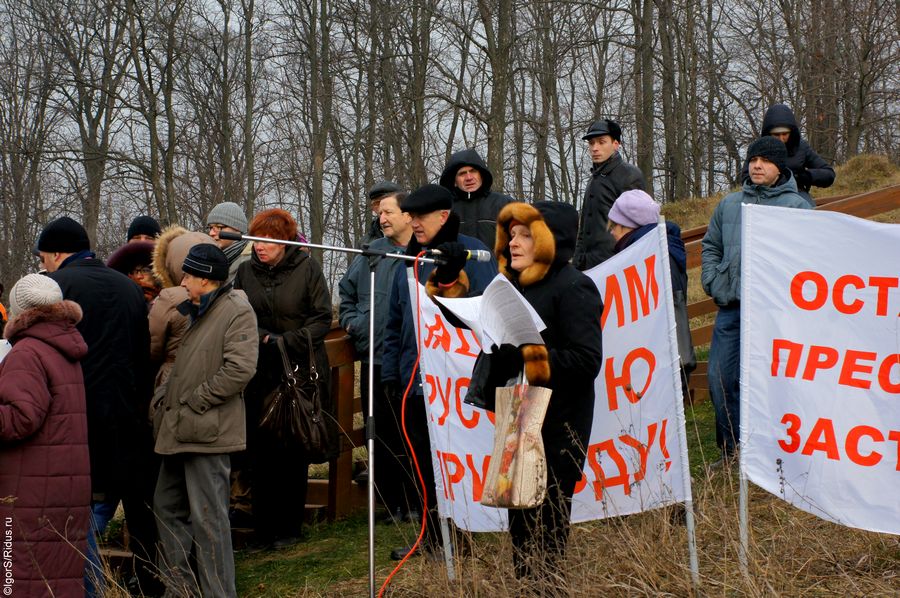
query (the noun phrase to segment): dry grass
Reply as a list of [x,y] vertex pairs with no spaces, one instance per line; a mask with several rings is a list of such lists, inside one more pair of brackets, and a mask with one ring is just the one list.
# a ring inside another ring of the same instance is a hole
[[[896,537],[858,531],[835,525],[799,511],[752,485],[750,497],[751,541],[747,575],[743,575],[738,564],[738,481],[736,471],[722,471],[694,482],[701,581],[700,594],[706,596],[897,596],[900,592],[900,544]],[[518,582],[512,575],[510,540],[504,534],[478,535],[474,555],[458,559],[458,582],[448,582],[444,567],[421,558],[409,564],[392,584],[390,595],[399,597],[440,596],[482,596],[499,597],[533,595],[591,597],[605,595],[628,596],[690,596],[692,591],[684,526],[674,521],[672,508],[627,517],[578,525],[574,529],[566,562],[567,586],[558,580],[539,588]],[[335,587],[327,596],[350,595],[364,587]]]

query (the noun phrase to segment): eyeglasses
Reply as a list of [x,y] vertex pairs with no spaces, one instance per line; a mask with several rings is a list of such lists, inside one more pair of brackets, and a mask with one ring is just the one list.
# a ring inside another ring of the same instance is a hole
[[227,227],[226,225],[218,224],[211,224],[207,227],[209,231],[216,230],[214,231],[220,232]]
[[144,275],[152,275],[152,268],[148,266],[138,266],[131,271],[131,275],[135,276]]

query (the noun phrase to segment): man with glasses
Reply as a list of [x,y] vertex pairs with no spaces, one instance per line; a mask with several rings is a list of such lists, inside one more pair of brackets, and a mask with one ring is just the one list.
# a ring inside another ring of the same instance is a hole
[[242,208],[234,202],[222,202],[214,207],[209,213],[206,220],[208,233],[225,254],[229,264],[229,273],[227,282],[233,281],[239,265],[250,258],[252,251],[252,245],[244,240],[239,241],[220,239],[219,234],[224,231],[245,234],[248,228],[247,218]]

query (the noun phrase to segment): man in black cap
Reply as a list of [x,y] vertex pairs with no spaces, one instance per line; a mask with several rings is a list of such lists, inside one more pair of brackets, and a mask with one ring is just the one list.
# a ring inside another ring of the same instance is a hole
[[[183,263],[184,277],[181,284],[188,292],[189,298],[177,308],[190,319],[170,376],[155,392],[152,409],[156,453],[163,455],[154,496],[154,510],[158,518],[162,561],[160,565],[169,594],[176,595],[236,597],[234,564],[229,522],[230,454],[246,449],[246,426],[242,392],[255,373],[258,353],[257,321],[254,312],[245,295],[225,282],[229,274],[228,261],[223,251],[213,244],[198,244],[191,248]],[[191,571],[191,553],[196,557],[197,576]]]
[[367,194],[367,204],[373,217],[366,232],[358,244],[361,246],[368,244],[384,236],[380,223],[379,210],[380,206],[380,202],[383,198],[394,195],[400,192],[401,188],[393,182],[384,180],[377,183],[370,188]]
[[[83,316],[77,327],[90,349],[82,364],[85,383],[91,468],[93,525],[97,534],[102,534],[121,499],[130,535],[130,546],[135,554],[139,583],[146,594],[153,594],[156,527],[151,508],[154,474],[157,462],[153,455],[151,431],[147,415],[152,386],[149,353],[149,333],[146,304],[140,288],[126,276],[108,267],[91,252],[89,238],[83,226],[69,217],[61,217],[47,224],[39,236],[36,247],[42,266],[61,288],[65,299],[75,301],[82,308]],[[94,565],[98,564],[95,542],[90,542],[89,555]],[[89,584],[102,578],[102,572],[95,571]]]
[[126,240],[129,243],[143,241],[155,242],[157,237],[161,234],[161,228],[158,222],[150,216],[142,215],[133,219],[127,231]]
[[[444,187],[430,184],[415,190],[401,204],[401,209],[410,214],[413,236],[407,245],[406,254],[416,256],[422,251],[437,250],[445,262],[441,264],[420,264],[418,279],[424,283],[430,296],[461,297],[480,295],[497,273],[497,264],[493,256],[487,263],[467,259],[468,250],[488,250],[480,240],[459,233],[460,224],[459,217],[451,211],[454,196]],[[406,262],[407,267],[397,269],[390,294],[388,318],[384,336],[381,375],[386,398],[395,405],[395,412],[399,412],[403,391],[411,379],[415,377],[406,402],[406,425],[424,481],[424,488],[418,490],[425,493],[429,507],[423,544],[427,551],[434,552],[439,548],[436,498],[423,388],[416,363],[417,351],[414,316],[415,298],[410,296],[408,278],[412,276],[412,262]],[[410,551],[411,546],[393,550],[390,557],[399,561]],[[419,480],[411,471],[409,479]]]
[[749,178],[745,181],[742,190],[728,195],[717,205],[702,242],[702,269],[701,280],[704,290],[720,308],[715,323],[709,356],[708,371],[710,393],[716,416],[717,441],[723,454],[723,462],[732,458],[737,448],[740,413],[740,295],[741,255],[741,205],[745,203],[806,209],[811,208],[810,204],[799,194],[795,180],[787,164],[787,149],[781,141],[771,136],[765,136],[753,141],[748,150]]
[[591,179],[584,195],[573,263],[578,270],[587,270],[603,262],[614,254],[615,240],[608,231],[608,213],[615,201],[622,192],[633,189],[645,190],[645,180],[640,170],[631,164],[625,163],[618,151],[621,144],[621,128],[616,122],[608,119],[602,119],[593,122],[582,139],[587,142],[592,162]]
[[464,234],[478,239],[493,251],[496,232],[496,218],[503,206],[516,200],[509,196],[492,190],[493,176],[484,161],[475,149],[465,149],[456,152],[451,155],[440,177],[440,185],[454,193],[452,211],[460,218],[460,231]]

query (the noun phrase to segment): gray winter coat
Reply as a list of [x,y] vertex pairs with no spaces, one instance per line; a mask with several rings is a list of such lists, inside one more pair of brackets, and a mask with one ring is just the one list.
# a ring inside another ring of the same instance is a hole
[[[369,352],[369,328],[370,274],[368,258],[364,256],[357,256],[344,276],[339,283],[340,308],[339,313],[340,324],[351,335],[359,358],[367,363]],[[381,364],[382,341],[388,317],[389,299],[396,269],[404,266],[403,260],[385,258],[379,259],[375,273],[374,359],[374,364]],[[388,238],[380,238],[370,243],[369,248],[376,251],[386,251],[403,254],[406,247],[394,245]]]
[[810,205],[797,191],[797,187],[793,177],[786,178],[782,175],[774,186],[768,187],[754,184],[749,181],[745,183],[742,190],[728,195],[717,205],[701,244],[702,248],[702,264],[701,283],[706,294],[713,298],[717,305],[724,306],[740,301],[741,281],[741,204],[752,204],[809,209]]

